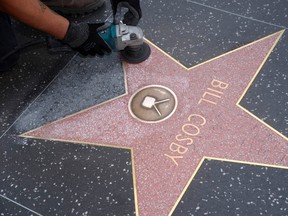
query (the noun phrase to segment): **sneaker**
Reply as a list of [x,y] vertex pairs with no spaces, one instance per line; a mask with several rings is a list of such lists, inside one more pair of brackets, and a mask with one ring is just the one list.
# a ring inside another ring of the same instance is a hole
[[100,7],[105,3],[105,0],[42,0],[42,2],[53,10],[56,11],[60,12],[64,14],[84,14],[89,13],[96,10]]

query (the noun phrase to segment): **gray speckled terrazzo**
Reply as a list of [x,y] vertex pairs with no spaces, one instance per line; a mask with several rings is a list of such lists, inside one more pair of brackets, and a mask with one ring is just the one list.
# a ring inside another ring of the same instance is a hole
[[125,93],[124,75],[121,62],[117,53],[115,53],[105,58],[92,57],[85,58],[78,56],[72,59],[53,81],[29,108],[21,117],[15,125],[18,134],[41,126],[45,124],[75,113]]
[[287,195],[288,179],[288,170],[263,166],[244,164],[231,162],[205,159],[202,164],[176,209],[172,215],[177,216],[188,215],[192,216],[215,215],[233,215],[238,216],[247,215],[251,216],[262,215],[279,215],[283,216],[288,214],[288,199]]
[[[52,54],[47,51],[46,45],[42,44],[35,47],[23,50],[16,66],[10,71],[0,75],[0,111],[1,115],[0,120],[0,137],[13,123],[18,117],[38,95],[53,79],[59,72],[60,69],[66,65],[75,53],[56,53]],[[21,34],[22,38],[20,43],[24,43],[31,40]],[[35,33],[30,31],[30,36],[33,38]],[[29,31],[25,28],[20,28],[21,31]]]
[[[52,52],[47,46],[46,41],[47,35],[46,35],[19,22],[14,20],[12,20],[14,30],[18,40],[19,46],[31,41],[41,41],[38,45],[31,46],[25,49],[21,50],[20,58],[15,66],[10,70],[0,75],[0,114],[0,137],[9,129],[17,119],[34,101],[38,96],[51,82],[68,63],[68,71],[69,69],[70,61],[76,53],[71,51],[67,52]],[[56,98],[55,101],[49,101],[48,106],[42,104],[43,116],[33,119],[37,121],[41,118],[46,121],[45,124],[56,117],[62,117],[69,114],[73,111],[77,111],[77,108],[71,111],[71,107],[66,103],[62,109],[53,111],[45,110],[51,108],[49,103],[56,105],[58,99],[68,100],[60,96],[63,98]],[[96,12],[85,16],[77,16],[79,17],[68,16],[69,20],[79,22],[102,22],[110,15],[111,11],[109,6],[105,5]],[[82,102],[77,104],[82,108],[86,106],[86,108],[95,104],[94,101],[83,100],[86,92],[80,92],[84,87],[80,90],[75,92],[74,95],[78,95],[82,93]],[[72,70],[78,66],[73,64],[79,64],[79,74],[84,65],[87,64],[87,71],[89,66],[91,66],[92,59],[83,59],[83,61],[79,60],[72,63]],[[101,90],[99,94],[103,94],[103,98],[108,95]],[[27,122],[27,126],[30,124],[39,125],[34,122]],[[103,76],[100,82],[103,83]],[[107,85],[103,86],[100,87],[107,87]],[[70,84],[67,82],[66,86]]]

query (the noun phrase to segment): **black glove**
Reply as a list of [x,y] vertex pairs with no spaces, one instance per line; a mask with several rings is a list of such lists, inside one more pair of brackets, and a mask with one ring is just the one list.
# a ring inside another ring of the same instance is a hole
[[127,13],[124,15],[124,19],[123,22],[128,25],[132,25],[136,26],[141,18],[142,17],[142,13],[139,0],[110,0],[111,2],[113,13],[114,17],[118,11],[121,10],[122,7],[125,7],[129,9]]
[[70,23],[70,24],[64,39],[62,41],[83,55],[87,56],[88,54],[91,55],[96,55],[96,54],[102,57],[106,54],[110,54],[112,50],[111,49],[98,33],[97,29],[105,24],[103,23],[93,23],[95,24],[79,23],[81,24]]

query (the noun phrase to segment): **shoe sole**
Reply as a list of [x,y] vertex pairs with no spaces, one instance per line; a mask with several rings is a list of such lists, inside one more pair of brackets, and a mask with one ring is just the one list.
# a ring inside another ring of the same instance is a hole
[[105,4],[105,0],[101,0],[96,3],[92,3],[89,5],[84,6],[86,7],[80,8],[71,8],[59,7],[55,7],[51,6],[50,8],[55,11],[60,12],[64,14],[70,15],[69,14],[73,15],[77,15],[77,14],[81,15],[85,14],[90,13],[96,10]]

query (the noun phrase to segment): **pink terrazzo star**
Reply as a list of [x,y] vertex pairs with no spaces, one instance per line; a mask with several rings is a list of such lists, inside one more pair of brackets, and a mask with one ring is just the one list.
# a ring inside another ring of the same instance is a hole
[[[63,140],[77,142],[84,142],[120,148],[130,148],[132,153],[137,195],[137,215],[168,215],[180,196],[200,161],[204,156],[274,165],[288,166],[288,147],[287,138],[280,135],[270,128],[250,115],[237,104],[243,93],[260,68],[282,33],[277,33],[247,46],[194,68],[195,69],[187,70],[153,46],[151,46],[152,52],[148,60],[140,64],[125,64],[127,91],[123,96],[31,131],[23,135],[28,137]],[[128,102],[131,96],[139,89],[149,85],[162,85],[173,91],[178,98],[178,105],[174,114],[168,119],[158,123],[144,123],[131,116],[128,107]]]

